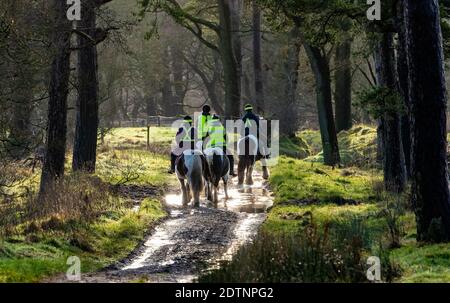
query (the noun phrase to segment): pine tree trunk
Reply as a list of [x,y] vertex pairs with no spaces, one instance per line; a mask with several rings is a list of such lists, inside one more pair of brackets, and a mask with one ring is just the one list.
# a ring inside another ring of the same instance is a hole
[[444,70],[444,61],[440,20],[439,4],[437,0],[406,0],[405,16],[407,27],[407,47],[409,74],[409,86],[411,110],[412,150],[412,203],[415,209],[417,225],[417,237],[419,241],[450,241],[450,203],[446,153],[447,144],[446,133],[446,107],[447,103]]
[[219,49],[223,66],[225,90],[225,109],[224,109],[226,118],[236,118],[240,116],[240,89],[239,64],[235,55],[235,50],[233,46],[233,41],[231,17],[231,13],[229,0],[217,0],[218,2],[220,22]]
[[351,58],[351,46],[352,44],[351,39],[346,39],[343,43],[337,46],[336,51],[336,60],[335,83],[335,93],[336,131],[339,132],[343,130],[349,130],[352,126],[352,85]]
[[66,145],[67,117],[67,106],[68,86],[70,71],[70,43],[71,25],[66,16],[66,5],[65,1],[53,0],[50,5],[54,20],[52,30],[52,44],[51,49],[53,57],[50,79],[49,90],[48,113],[48,119],[45,156],[42,171],[40,186],[40,197],[42,198],[45,193],[54,183],[59,178],[64,177],[64,169]]
[[31,114],[33,109],[31,100],[33,99],[32,91],[30,90],[29,83],[33,80],[28,77],[25,79],[20,79],[15,87],[16,91],[14,94],[14,100],[12,112],[12,118],[8,140],[6,147],[9,155],[16,159],[21,159],[31,152],[33,141],[30,124]]
[[[393,192],[402,192],[406,184],[406,172],[405,161],[401,138],[400,114],[392,111],[386,111],[383,117],[383,159],[384,181],[386,190]],[[380,63],[379,76],[379,85],[388,89],[393,92],[397,92],[398,88],[393,35],[392,33],[383,33],[379,46],[378,54]]]
[[95,37],[96,29],[96,9],[95,5],[92,1],[84,0],[82,3],[82,14],[83,18],[77,23],[77,30],[84,33],[84,35],[78,34],[77,38],[79,50],[78,53],[78,93],[76,123],[72,167],[74,171],[85,171],[91,173],[95,172],[96,160],[97,138],[99,119],[98,114],[99,110],[98,99],[98,78],[97,53]]
[[298,26],[294,26],[289,33],[288,38],[288,50],[287,57],[284,63],[283,63],[284,93],[278,109],[279,115],[279,119],[283,121],[280,125],[280,132],[285,135],[293,136],[298,129],[297,112],[297,90],[300,64],[299,55],[302,45],[300,41],[300,31]]
[[262,64],[261,41],[261,11],[259,6],[257,0],[253,0],[253,57],[254,69],[255,87],[256,105],[256,109],[258,113],[263,114],[265,109],[264,90]]
[[314,46],[304,43],[304,46],[307,54],[315,77],[316,83],[317,105],[321,135],[323,150],[324,164],[331,166],[334,166],[340,163],[340,157],[337,136],[334,119],[332,99],[331,80],[330,70],[328,61],[320,49]]
[[411,178],[411,142],[410,119],[409,89],[408,80],[408,67],[406,49],[406,30],[404,22],[404,17],[402,9],[404,0],[399,2],[398,6],[399,15],[397,27],[398,33],[397,56],[397,68],[400,91],[404,102],[405,112],[401,116],[401,134],[403,149],[405,157],[405,162],[407,177]]
[[171,66],[173,78],[174,96],[175,110],[173,110],[172,115],[180,115],[184,114],[184,103],[185,93],[183,79],[184,67],[182,57],[183,59],[183,50],[176,46],[172,46],[170,54],[171,54]]

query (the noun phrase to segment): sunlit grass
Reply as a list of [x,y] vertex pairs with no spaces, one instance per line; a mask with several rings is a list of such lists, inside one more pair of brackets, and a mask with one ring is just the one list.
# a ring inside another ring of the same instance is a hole
[[26,236],[17,236],[5,239],[0,244],[0,282],[37,282],[44,278],[65,273],[68,268],[66,261],[69,256],[78,256],[81,261],[81,268],[83,272],[90,272],[101,268],[128,255],[143,238],[146,230],[159,219],[166,215],[159,201],[152,199],[147,199],[142,202],[139,211],[135,212],[125,208],[101,217],[94,224],[72,223],[67,223],[67,231],[45,231],[41,230]]
[[311,199],[318,199],[320,202],[327,203],[335,201],[337,198],[352,199],[363,202],[368,202],[372,201],[376,198],[373,192],[373,183],[380,182],[381,178],[379,171],[366,171],[355,168],[347,168],[345,169],[333,168],[317,163],[308,162],[285,157],[281,157],[277,166],[272,169],[270,181],[272,188],[276,195],[276,202],[292,200]]
[[[54,218],[45,218],[13,226],[14,234],[0,239],[0,282],[38,282],[45,278],[65,273],[68,267],[66,261],[68,256],[78,256],[81,260],[81,268],[83,272],[92,272],[127,256],[143,238],[146,231],[158,220],[167,214],[156,197],[150,197],[141,202],[139,211],[134,211],[124,197],[114,197],[114,205],[107,206],[99,217],[92,221],[79,220],[58,215]],[[147,149],[146,128],[123,128],[114,130],[107,136],[104,144],[99,143],[97,154],[97,168],[94,176],[87,179],[71,172],[71,153],[69,149],[66,158],[66,181],[72,180],[76,183],[79,177],[89,183],[80,189],[74,182],[70,200],[76,199],[84,191],[95,190],[96,182],[105,182],[105,187],[118,184],[134,184],[142,186],[159,187],[166,188],[175,178],[167,173],[170,157],[167,151],[175,132],[169,128],[151,128],[150,150]],[[18,195],[26,192],[37,193],[41,171],[38,167],[33,174],[29,168],[21,167],[18,171],[25,179],[10,190]],[[15,199],[16,203],[26,203],[27,197]],[[112,194],[106,190],[100,193],[105,199]],[[91,195],[92,203],[97,203],[98,194]],[[56,222],[54,227],[45,226],[49,222]],[[94,181],[98,176],[101,180],[90,184],[90,178]]]
[[445,282],[450,283],[450,244],[445,244],[425,245],[421,246],[413,241],[407,243],[401,248],[394,250],[392,254],[394,259],[400,264],[403,269],[403,275],[399,280],[400,282],[415,283],[419,282],[424,283],[440,283]]

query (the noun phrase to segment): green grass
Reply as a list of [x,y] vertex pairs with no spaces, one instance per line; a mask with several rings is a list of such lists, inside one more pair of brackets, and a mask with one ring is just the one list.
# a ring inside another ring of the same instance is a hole
[[53,231],[40,231],[22,236],[7,238],[0,242],[0,282],[37,282],[47,277],[65,273],[68,268],[66,261],[69,256],[78,256],[81,261],[82,272],[92,272],[128,255],[143,238],[146,230],[159,219],[164,217],[165,213],[159,201],[154,199],[145,199],[137,213],[127,209],[122,209],[115,213],[100,217],[94,224],[88,224],[78,223],[69,230],[63,232]]
[[372,189],[374,184],[381,181],[381,177],[379,171],[367,171],[354,168],[339,169],[339,168],[332,169],[319,163],[313,163],[286,157],[280,157],[278,164],[271,172],[270,183],[276,196],[275,202],[305,199],[317,199],[324,203],[332,202],[339,198],[352,199],[363,202],[370,202],[375,200],[375,196]]
[[[342,165],[356,165],[361,167],[366,166],[376,166],[376,154],[377,146],[376,142],[377,134],[376,128],[364,125],[358,125],[347,131],[341,131],[338,135],[339,148]],[[321,139],[319,131],[311,130],[304,130],[297,135],[306,142],[310,148],[311,156],[306,159],[307,161],[318,162],[323,162],[323,157]]]
[[[174,183],[174,178],[166,173],[170,159],[168,151],[175,132],[169,128],[151,128],[150,149],[147,149],[146,128],[118,128],[106,136],[104,144],[99,144],[96,175],[100,181],[71,174],[71,155],[67,154],[66,169],[67,179],[73,179],[76,183],[79,177],[86,182],[60,192],[58,199],[64,199],[64,193],[71,194],[71,201],[84,192],[92,198],[92,203],[107,203],[100,207],[100,216],[92,220],[66,214],[23,222],[12,228],[13,233],[0,239],[0,282],[37,282],[49,277],[65,273],[68,268],[66,261],[69,256],[78,256],[81,260],[82,272],[91,272],[99,269],[127,256],[143,238],[146,231],[160,219],[167,215],[157,197],[153,197],[143,200],[138,211],[133,211],[127,198],[115,196],[103,187],[97,187],[102,181],[112,185],[125,183],[153,187],[166,188]],[[38,190],[40,170],[33,173],[25,169],[19,173],[24,175],[25,183],[21,183],[19,188],[12,190],[24,190],[24,184],[32,191]],[[56,225],[49,228],[44,226],[53,220]],[[22,199],[14,202],[21,204],[28,203]],[[100,189],[103,193],[94,193]]]
[[401,248],[393,250],[392,255],[393,259],[400,264],[403,269],[403,274],[399,281],[399,282],[412,283],[441,283],[443,282],[450,283],[450,244],[445,244],[425,245],[421,246],[413,241],[409,241]]
[[305,140],[300,137],[296,136],[294,137],[289,137],[285,136],[280,138],[279,148],[280,154],[281,155],[290,156],[290,157],[302,159],[310,156],[311,154],[310,148],[306,142]]
[[[105,138],[105,143],[110,146],[114,148],[134,148],[145,147],[147,143],[147,128],[114,128]],[[156,143],[164,145],[169,145],[173,139],[176,131],[168,127],[150,127],[150,143]]]

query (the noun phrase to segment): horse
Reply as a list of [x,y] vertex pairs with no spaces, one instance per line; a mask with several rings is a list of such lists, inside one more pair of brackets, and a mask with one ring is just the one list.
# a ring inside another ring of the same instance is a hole
[[[238,185],[242,188],[245,178],[245,184],[249,185],[253,185],[253,180],[252,175],[255,163],[260,160],[268,158],[261,154],[258,149],[258,142],[257,138],[253,135],[248,135],[238,141],[238,152],[239,156],[238,173]],[[267,166],[263,163],[262,167],[263,173],[263,179],[268,181],[269,175],[269,171]],[[267,154],[265,148],[264,146],[264,153]]]
[[207,169],[207,164],[204,156],[202,152],[198,150],[185,150],[181,156],[179,156],[176,162],[176,174],[180,183],[182,194],[183,205],[187,206],[193,198],[194,207],[200,207],[200,194],[205,188],[204,176]]
[[205,155],[209,170],[209,174],[206,176],[207,184],[206,186],[207,190],[207,199],[211,201],[215,204],[219,203],[218,202],[218,193],[220,180],[222,180],[224,184],[225,198],[228,199],[228,191],[227,186],[230,168],[230,164],[229,160],[227,156],[221,148],[209,148],[204,150]]
[[257,154],[258,146],[258,141],[256,137],[252,135],[248,135],[238,141],[238,146],[237,144],[238,150],[239,159],[238,168],[238,185],[243,187],[244,181],[248,185],[253,185],[253,180],[252,175]]

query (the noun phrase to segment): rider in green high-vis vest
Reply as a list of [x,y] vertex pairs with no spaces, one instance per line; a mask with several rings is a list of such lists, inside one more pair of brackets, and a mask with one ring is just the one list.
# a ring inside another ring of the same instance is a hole
[[198,127],[197,125],[198,138],[203,142],[208,135],[208,123],[212,116],[211,117],[210,111],[211,113],[211,108],[209,105],[205,105],[204,107],[203,105],[202,113],[198,119]]
[[230,163],[230,176],[236,176],[234,169],[234,158],[232,154],[227,154],[227,137],[225,128],[221,122],[219,117],[215,114],[208,123],[208,136],[206,144],[206,148],[221,148],[228,158]]

